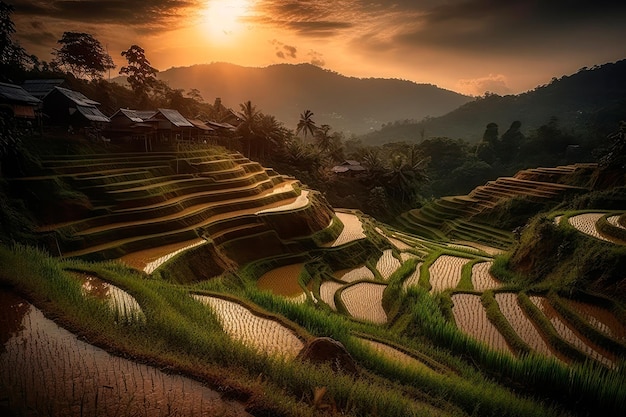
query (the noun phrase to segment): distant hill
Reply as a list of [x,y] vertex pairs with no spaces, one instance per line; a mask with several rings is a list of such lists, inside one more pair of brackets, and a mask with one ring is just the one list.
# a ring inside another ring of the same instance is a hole
[[205,100],[210,103],[217,97],[221,98],[223,104],[238,111],[241,103],[249,100],[263,113],[273,115],[289,128],[295,129],[301,113],[310,109],[314,114],[313,119],[317,125],[328,124],[336,131],[343,131],[347,134],[362,134],[381,127],[384,123],[408,119],[418,121],[427,116],[442,116],[472,99],[466,96],[428,84],[419,84],[406,80],[373,78],[363,79],[348,77],[308,64],[282,64],[259,68],[244,67],[226,63],[214,63],[203,65],[174,68],[158,73],[159,79],[167,81],[172,88],[188,90],[194,88],[198,89]]
[[505,96],[489,95],[467,103],[443,116],[428,119],[415,123],[398,121],[361,137],[364,144],[380,144],[398,141],[418,141],[423,136],[427,138],[441,136],[466,139],[472,142],[481,140],[486,125],[491,122],[498,123],[500,135],[507,130],[513,121],[522,121],[522,132],[526,133],[547,123],[552,116],[556,117],[560,127],[584,135],[592,133],[603,136],[616,129],[620,120],[626,119],[626,59],[617,62],[583,69],[572,75],[555,78],[548,84],[522,94]]

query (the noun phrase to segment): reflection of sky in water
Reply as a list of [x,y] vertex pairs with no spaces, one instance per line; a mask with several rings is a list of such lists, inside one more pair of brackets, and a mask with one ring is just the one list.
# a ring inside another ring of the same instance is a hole
[[82,289],[85,294],[107,301],[110,308],[119,316],[129,319],[135,318],[144,321],[145,317],[138,303],[131,295],[119,288],[106,282],[99,278],[85,273],[73,272],[72,274],[82,282]]
[[23,300],[11,293],[0,289],[0,353],[4,352],[4,346],[11,338],[16,336],[25,328],[22,322],[25,315],[27,315],[30,309],[30,305]]
[[0,385],[2,389],[2,409],[18,415],[100,415],[104,416],[125,415],[159,416],[168,410],[175,410],[174,415],[207,415],[248,416],[240,405],[221,400],[219,394],[196,381],[177,375],[168,375],[156,368],[140,364],[112,355],[101,349],[81,341],[75,336],[44,316],[42,312],[18,297],[0,289],[0,334],[4,349],[0,350]]

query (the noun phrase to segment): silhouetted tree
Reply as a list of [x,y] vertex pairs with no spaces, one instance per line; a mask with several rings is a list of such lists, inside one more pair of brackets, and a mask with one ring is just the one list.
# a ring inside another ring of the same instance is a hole
[[626,121],[620,121],[619,128],[618,130],[608,135],[608,137],[612,142],[611,146],[607,154],[600,158],[599,165],[602,170],[619,169],[626,173]]
[[238,114],[242,122],[237,127],[236,131],[247,144],[247,153],[248,158],[251,158],[251,143],[257,139],[259,132],[259,123],[261,115],[254,105],[253,106],[250,100],[239,105],[241,110]]
[[92,79],[98,78],[102,78],[104,73],[110,69],[114,69],[115,65],[110,55],[104,49],[99,41],[90,34],[79,32],[64,32],[61,39],[56,42],[61,45],[61,49],[54,49],[53,53],[56,57],[58,64],[78,78],[82,78],[86,76]]
[[127,75],[127,80],[133,91],[139,94],[147,94],[147,92],[155,83],[158,70],[151,66],[145,55],[145,50],[141,47],[137,45],[133,45],[127,50],[121,52],[121,56],[125,57],[128,61],[128,65],[121,68],[119,72],[122,75]]
[[259,140],[261,148],[260,157],[261,160],[265,160],[266,150],[270,150],[271,153],[270,158],[274,154],[279,153],[284,149],[287,138],[289,134],[287,130],[274,116],[261,114],[258,123],[259,133],[260,135],[257,140]]
[[517,156],[520,147],[526,138],[520,130],[522,123],[519,121],[514,121],[506,132],[501,136],[497,152],[500,159],[504,162],[509,162]]
[[329,134],[331,128],[328,124],[324,124],[319,128],[315,131],[314,138],[315,136],[316,145],[321,153],[326,153],[330,147],[332,142],[332,138]]
[[1,1],[0,2],[0,78],[10,82],[10,76],[16,72],[23,71],[27,63],[31,60],[24,49],[12,38],[15,31],[15,26],[11,16],[14,11],[14,6]]
[[296,135],[303,131],[305,140],[308,132],[313,136],[318,128],[312,118],[314,114],[311,110],[305,110],[305,112],[300,115],[300,119],[298,123],[296,131]]
[[476,154],[479,158],[488,163],[491,164],[496,160],[496,154],[498,149],[499,141],[498,125],[492,121],[491,123],[487,124],[483,137],[482,141],[478,144],[476,150]]

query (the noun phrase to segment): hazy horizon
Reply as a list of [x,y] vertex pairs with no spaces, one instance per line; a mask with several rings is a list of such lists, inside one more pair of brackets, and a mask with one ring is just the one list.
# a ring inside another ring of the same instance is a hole
[[7,2],[15,7],[16,38],[28,52],[48,61],[64,31],[90,32],[106,47],[119,68],[126,63],[119,53],[134,43],[142,46],[153,66],[163,71],[171,68],[222,62],[248,67],[262,67],[282,63],[310,63],[343,75],[360,78],[393,78],[434,85],[467,95],[481,95],[488,91],[500,94],[518,94],[547,83],[554,77],[573,73],[582,68],[617,61],[626,57],[626,48],[621,41],[626,35],[626,5],[604,0],[592,2],[556,0],[548,3],[533,0],[521,1],[468,0],[382,1],[365,3],[357,0],[323,0],[312,2],[289,0],[156,0],[149,2],[134,0],[73,0],[63,1],[16,0]]

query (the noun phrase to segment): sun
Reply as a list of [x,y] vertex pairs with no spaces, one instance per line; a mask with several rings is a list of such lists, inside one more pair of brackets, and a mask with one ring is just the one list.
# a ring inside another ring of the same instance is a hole
[[223,41],[229,38],[240,34],[244,26],[242,18],[248,11],[250,0],[208,0],[203,13],[203,23],[207,32],[211,39]]

